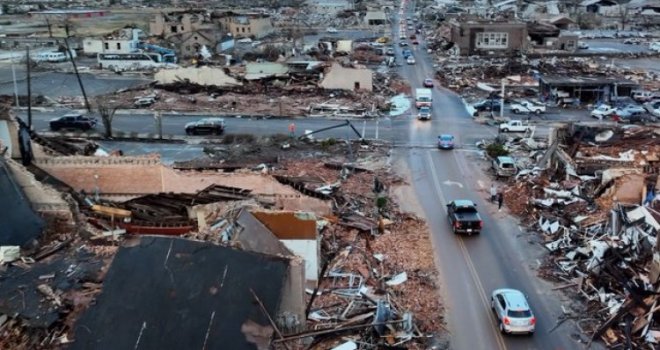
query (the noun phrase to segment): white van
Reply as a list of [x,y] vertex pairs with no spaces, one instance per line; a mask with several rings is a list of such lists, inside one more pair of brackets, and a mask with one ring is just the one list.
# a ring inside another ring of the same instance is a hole
[[36,61],[41,62],[62,62],[66,61],[68,57],[63,53],[61,52],[46,52],[42,53],[39,53],[35,58]]

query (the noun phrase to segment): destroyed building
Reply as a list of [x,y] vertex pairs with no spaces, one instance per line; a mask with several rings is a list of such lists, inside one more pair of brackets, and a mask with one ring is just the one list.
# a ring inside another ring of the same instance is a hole
[[572,124],[553,130],[546,148],[532,142],[524,142],[522,147],[507,143],[518,161],[521,170],[505,192],[505,198],[511,211],[520,216],[523,223],[550,253],[539,271],[541,276],[559,283],[558,288],[586,304],[566,311],[560,322],[573,318],[589,342],[601,340],[611,349],[626,344],[631,348],[655,347],[660,341],[660,328],[657,322],[658,310],[657,305],[660,263],[657,239],[660,229],[660,141],[660,130],[656,127],[623,127]]
[[460,50],[460,55],[472,55],[480,53],[487,53],[491,51],[499,53],[509,53],[528,49],[528,39],[527,24],[519,22],[498,21],[476,20],[468,20],[452,24],[450,36],[450,41],[457,45]]
[[149,23],[149,35],[167,38],[175,34],[190,33],[199,30],[214,30],[218,29],[217,25],[213,23],[205,11],[174,11],[176,12],[160,13],[156,14],[154,18]]
[[235,38],[262,38],[272,33],[274,29],[271,17],[268,14],[252,12],[245,12],[223,11],[225,12],[214,13],[214,17],[217,17],[221,28],[225,31],[232,34]]
[[335,62],[326,73],[319,85],[325,89],[336,90],[352,90],[357,91],[362,90],[369,91],[373,91],[373,73],[370,69],[364,68],[346,68]]
[[203,46],[207,48],[209,54],[213,54],[214,50],[218,43],[218,36],[221,34],[216,30],[194,30],[189,32],[172,34],[168,39],[170,45],[176,48],[181,57],[186,58],[195,57],[201,53]]
[[539,81],[539,89],[541,93],[548,96],[556,101],[563,103],[591,103],[601,101],[606,102],[610,101],[617,96],[630,96],[631,92],[640,86],[638,83],[629,80],[599,76],[573,76],[551,75],[543,75]]
[[83,51],[85,55],[94,56],[99,53],[133,53],[138,50],[139,38],[142,31],[140,29],[132,28],[126,28],[119,31],[116,36],[114,34],[104,38],[94,38],[90,37],[82,39],[83,45]]

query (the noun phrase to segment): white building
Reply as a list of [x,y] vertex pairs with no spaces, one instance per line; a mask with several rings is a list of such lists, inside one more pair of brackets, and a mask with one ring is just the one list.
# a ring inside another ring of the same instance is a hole
[[312,9],[317,13],[328,14],[335,14],[346,10],[350,10],[354,9],[354,4],[353,0],[308,0],[308,6]]
[[132,29],[128,28],[123,30],[118,37],[106,38],[87,38],[83,39],[83,53],[90,56],[100,53],[132,53],[138,51],[139,36],[142,31],[139,29]]

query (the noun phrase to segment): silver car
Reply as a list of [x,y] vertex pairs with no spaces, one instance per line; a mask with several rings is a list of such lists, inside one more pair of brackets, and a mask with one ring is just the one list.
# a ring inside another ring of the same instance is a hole
[[532,311],[527,302],[527,299],[521,291],[513,289],[498,289],[492,292],[491,301],[491,306],[495,314],[498,321],[498,327],[503,334],[533,334],[535,330],[536,319]]

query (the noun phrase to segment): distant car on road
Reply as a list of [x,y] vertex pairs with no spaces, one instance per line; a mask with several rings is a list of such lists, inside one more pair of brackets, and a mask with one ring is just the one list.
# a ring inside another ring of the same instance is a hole
[[402,47],[407,47],[408,45],[408,43],[404,41],[402,41],[398,44]]
[[513,289],[504,288],[493,291],[491,297],[491,307],[497,319],[500,332],[504,334],[511,334],[515,333],[524,334],[533,334],[535,330],[536,319],[529,305],[525,296],[521,291]]
[[589,49],[589,45],[587,43],[583,42],[579,41],[581,42],[578,42],[578,46],[577,44],[578,49]]
[[420,107],[418,112],[418,116],[417,116],[419,120],[430,120],[432,116],[431,111],[431,107],[425,106],[424,107]]
[[395,54],[395,52],[393,48],[388,48],[386,52],[386,55],[389,56],[394,56]]
[[415,59],[412,55],[407,58],[407,64],[412,65],[416,63]]
[[415,45],[419,45],[419,41],[415,39],[415,40],[412,41],[412,44]]
[[412,57],[412,51],[409,49],[405,49],[402,51],[402,55],[405,59],[409,59],[407,58]]
[[336,33],[339,31],[335,28],[330,27],[326,29],[326,32],[329,33]]
[[531,113],[538,114],[545,113],[546,109],[546,106],[541,104],[537,104],[530,101],[525,100],[520,102],[514,103],[510,106],[512,112],[516,114],[527,113]]
[[428,78],[424,80],[423,85],[424,87],[431,88],[434,86],[434,83],[432,79]]
[[211,118],[204,118],[197,121],[192,122],[185,124],[185,130],[186,134],[191,135],[210,134],[219,135],[223,133],[225,128],[224,118]]
[[67,114],[57,118],[51,119],[49,122],[49,126],[52,131],[56,131],[64,129],[77,130],[86,131],[92,129],[96,126],[97,122],[94,118],[85,117],[79,114]]
[[483,224],[479,214],[476,208],[476,204],[469,200],[455,200],[447,204],[447,210],[449,222],[455,234],[462,233],[467,233],[468,235],[475,234],[480,234]]
[[439,136],[438,137],[438,148],[441,149],[453,149],[454,147],[454,136],[449,134],[443,134]]

